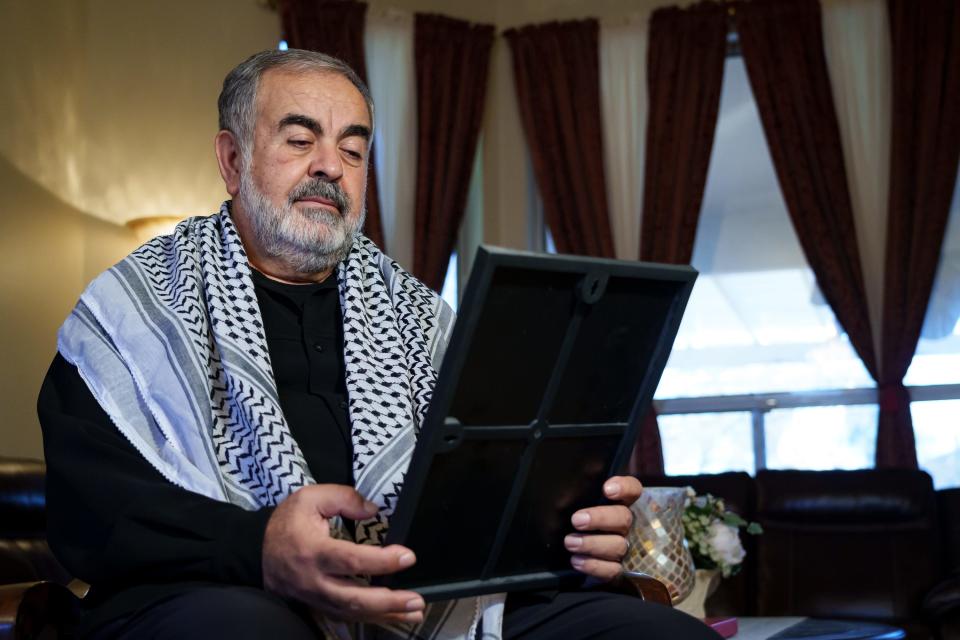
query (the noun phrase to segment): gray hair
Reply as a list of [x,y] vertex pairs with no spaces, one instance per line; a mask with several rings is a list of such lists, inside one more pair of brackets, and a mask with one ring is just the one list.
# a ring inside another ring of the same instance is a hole
[[349,80],[358,90],[363,97],[368,108],[372,129],[374,117],[374,104],[369,89],[352,68],[338,58],[317,52],[298,49],[268,50],[253,55],[230,71],[225,78],[218,100],[220,130],[229,130],[236,138],[242,155],[247,159],[251,150],[254,126],[256,117],[255,101],[260,80],[265,72],[272,69],[281,69],[295,73],[305,73],[314,71],[335,73]]

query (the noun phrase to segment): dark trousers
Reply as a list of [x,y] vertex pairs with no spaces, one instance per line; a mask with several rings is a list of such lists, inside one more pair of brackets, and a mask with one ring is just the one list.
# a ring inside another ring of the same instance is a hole
[[[214,638],[237,640],[318,640],[321,636],[312,623],[282,600],[261,590],[247,587],[212,586],[191,589],[176,597],[161,601],[127,618],[106,625],[91,636],[97,640],[208,640]],[[551,595],[509,596],[504,622],[504,640],[715,640],[720,637],[696,619],[661,605],[646,603],[628,596],[591,592],[576,592]]]

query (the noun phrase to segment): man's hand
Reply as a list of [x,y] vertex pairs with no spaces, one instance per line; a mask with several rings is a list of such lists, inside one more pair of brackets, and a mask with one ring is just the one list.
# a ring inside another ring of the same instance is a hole
[[415,564],[414,552],[397,544],[385,547],[361,545],[331,537],[329,519],[337,515],[356,520],[371,518],[376,512],[376,505],[364,500],[352,487],[328,484],[303,487],[285,499],[269,518],[264,537],[262,560],[264,589],[284,597],[296,599],[329,618],[342,621],[419,623],[423,620],[424,599],[413,591],[396,591],[381,587],[373,587],[357,583],[352,576],[390,574]]
[[627,536],[633,520],[629,507],[640,495],[643,486],[636,478],[629,476],[619,476],[608,479],[603,488],[606,497],[621,504],[582,509],[573,514],[571,521],[577,532],[566,536],[564,542],[567,549],[573,553],[571,563],[574,568],[588,575],[604,580],[610,580],[619,575],[622,569],[620,562],[628,549]]

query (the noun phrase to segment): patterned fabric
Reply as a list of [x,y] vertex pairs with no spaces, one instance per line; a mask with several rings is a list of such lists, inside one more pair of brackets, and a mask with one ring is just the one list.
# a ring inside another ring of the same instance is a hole
[[[170,235],[151,240],[93,281],[59,331],[58,342],[60,353],[76,367],[98,401],[135,448],[171,482],[194,492],[251,510],[276,504],[313,479],[282,413],[247,257],[231,217],[227,202],[217,215],[187,219]],[[348,258],[338,266],[337,277],[343,315],[345,368],[354,455],[354,477],[357,490],[380,507],[377,516],[356,526],[356,542],[379,545],[384,538],[428,404],[455,316],[436,294],[381,253],[371,241],[359,235]],[[430,606],[421,626],[353,630],[365,638],[472,638],[482,615],[487,637],[502,611],[502,596],[448,602]]]

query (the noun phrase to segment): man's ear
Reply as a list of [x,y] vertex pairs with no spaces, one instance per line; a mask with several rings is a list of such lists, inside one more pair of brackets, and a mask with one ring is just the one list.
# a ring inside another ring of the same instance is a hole
[[227,130],[220,130],[217,134],[215,140],[215,150],[221,175],[228,193],[232,197],[236,197],[240,188],[241,154],[236,138],[233,133]]

